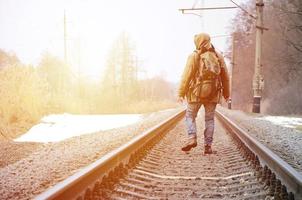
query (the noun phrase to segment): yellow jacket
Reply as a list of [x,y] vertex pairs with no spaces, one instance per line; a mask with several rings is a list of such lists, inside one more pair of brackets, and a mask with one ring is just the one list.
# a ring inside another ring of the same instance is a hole
[[[210,35],[202,33],[195,36],[194,41],[196,46],[196,50],[188,57],[187,61],[181,80],[178,92],[178,97],[186,97],[188,102],[202,102],[199,98],[192,93],[194,88],[192,86],[192,82],[195,78],[198,65],[198,63],[203,64],[202,62],[199,62],[199,55],[208,50],[213,48],[210,42]],[[229,77],[227,68],[222,55],[218,53],[218,52],[214,50],[219,60],[221,66],[220,78],[222,86],[222,90],[221,90],[211,99],[207,100],[201,103],[209,102],[219,103],[222,95],[227,99],[230,95]]]

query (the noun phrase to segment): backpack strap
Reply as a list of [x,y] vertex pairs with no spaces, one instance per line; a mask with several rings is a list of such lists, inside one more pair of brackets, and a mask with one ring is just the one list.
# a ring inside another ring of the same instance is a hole
[[196,78],[198,77],[196,77],[199,67],[200,55],[200,51],[198,50],[194,50],[193,55],[193,59],[192,72],[189,83],[189,89],[193,89],[196,85],[197,83]]
[[[212,44],[213,52],[214,52],[216,57],[217,57],[219,63],[220,69],[221,71],[224,70],[222,66],[222,64],[220,58],[217,53],[213,45]],[[223,89],[221,77],[221,72],[220,73],[218,77],[219,83],[218,91],[219,89],[221,91]]]
[[200,61],[200,59],[201,51],[195,50],[194,51],[194,55],[193,70],[193,74],[195,78],[199,69]]

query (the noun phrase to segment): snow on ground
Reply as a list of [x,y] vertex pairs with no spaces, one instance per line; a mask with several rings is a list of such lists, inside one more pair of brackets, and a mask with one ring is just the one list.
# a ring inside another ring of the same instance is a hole
[[[139,120],[135,123],[125,126],[78,136],[69,138],[59,142],[35,143],[28,147],[25,155],[25,147],[19,145],[28,144],[28,142],[15,142],[9,141],[3,146],[0,140],[0,158],[7,159],[0,167],[0,200],[4,199],[25,200],[32,199],[38,194],[53,185],[73,174],[77,171],[98,159],[113,150],[129,141],[136,136],[178,112],[181,108],[141,115],[123,115],[119,118],[114,114],[114,123],[109,124],[122,126],[117,119],[125,119],[128,123]],[[78,123],[72,123],[73,127],[80,123],[89,125],[90,119],[84,117],[79,119],[75,116],[61,115],[59,121],[68,121],[68,119],[75,117]],[[108,121],[102,121],[102,127],[105,125],[110,128]],[[52,122],[55,120],[44,120],[43,122]]]
[[269,121],[274,124],[277,125],[290,128],[295,128],[302,125],[302,118],[293,117],[279,116],[264,116],[264,117],[257,118],[261,120],[265,120]]
[[142,115],[138,114],[123,114],[101,115],[84,115],[62,114],[55,115],[50,115],[43,118],[40,123],[32,127],[28,132],[13,141],[20,142],[44,142],[42,143],[51,142],[57,142],[71,137],[78,136],[85,134],[117,128],[125,126],[136,123],[142,120]]

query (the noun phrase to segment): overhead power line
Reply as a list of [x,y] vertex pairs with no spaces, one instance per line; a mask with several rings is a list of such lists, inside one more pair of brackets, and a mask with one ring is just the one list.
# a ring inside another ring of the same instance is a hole
[[251,17],[255,19],[257,18],[249,12],[238,4],[232,0],[230,0],[230,1],[244,12],[246,13]]
[[202,10],[212,10],[227,9],[234,9],[239,8],[234,6],[230,6],[228,7],[209,7],[197,8],[193,8],[179,9],[179,12],[180,10],[183,14],[185,11]]
[[196,3],[200,0],[195,0],[195,1],[192,7],[193,8],[198,4]]

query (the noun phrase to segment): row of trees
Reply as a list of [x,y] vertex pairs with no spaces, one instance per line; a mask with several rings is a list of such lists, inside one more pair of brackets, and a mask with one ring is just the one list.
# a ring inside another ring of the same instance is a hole
[[165,80],[164,77],[158,76],[149,79],[145,77],[144,79],[140,78],[144,72],[138,65],[138,59],[135,53],[135,49],[133,43],[130,38],[126,33],[122,33],[119,38],[115,42],[109,53],[105,71],[103,74],[101,91],[102,95],[101,101],[103,101],[101,105],[111,109],[116,107],[128,110],[130,104],[134,107],[144,101],[146,105],[143,104],[142,107],[146,107],[150,106],[149,103],[154,102],[173,101],[175,98],[175,91],[173,85]]
[[122,33],[116,41],[113,46],[109,53],[106,65],[105,73],[103,74],[102,81],[102,92],[111,99],[122,99],[125,101],[131,100],[137,97],[139,88],[138,77],[138,66],[137,59],[134,53],[134,48],[129,37],[126,33]]
[[174,97],[174,90],[173,85],[168,82],[162,77],[155,77],[147,79],[139,79],[139,70],[133,46],[130,41],[129,36],[122,34],[115,43],[108,57],[105,71],[100,77],[99,82],[92,81],[83,77],[74,76],[70,66],[65,63],[61,60],[49,54],[44,54],[38,66],[23,65],[16,56],[0,50],[0,133],[8,137],[14,137],[23,132],[34,124],[43,116],[52,113],[63,113],[63,112],[88,114],[89,113],[127,113],[148,112],[170,107],[176,105],[173,103]]
[[[265,2],[264,13],[264,18],[265,26],[270,29],[264,32],[263,39],[263,72],[265,81],[265,85],[263,95],[262,111],[271,114],[302,114],[302,86],[302,66],[302,2],[299,0],[291,0],[287,1],[281,0],[271,0]],[[235,66],[233,72],[233,104],[235,108],[251,111],[252,99],[252,79],[254,71],[255,57],[255,23],[253,19],[241,12],[233,20],[230,29],[233,33],[236,41],[235,46]],[[243,6],[250,11],[255,10],[255,1],[251,0]]]

